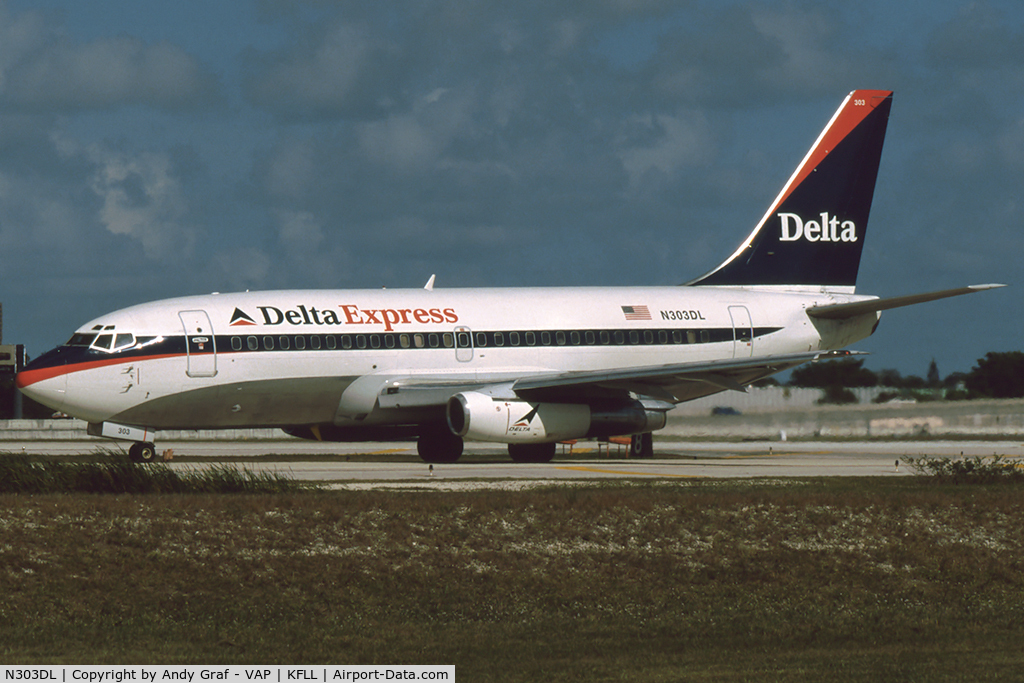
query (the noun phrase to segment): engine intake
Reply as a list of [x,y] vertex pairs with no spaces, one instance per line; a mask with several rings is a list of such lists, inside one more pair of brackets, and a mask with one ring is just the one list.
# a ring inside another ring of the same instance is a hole
[[530,443],[549,442],[588,437],[599,437],[650,432],[664,427],[666,420],[665,410],[650,410],[639,401],[595,406],[585,404],[535,403],[519,400],[496,399],[480,392],[464,392],[455,395],[449,400],[446,411],[448,426],[456,435],[476,440],[509,443]]

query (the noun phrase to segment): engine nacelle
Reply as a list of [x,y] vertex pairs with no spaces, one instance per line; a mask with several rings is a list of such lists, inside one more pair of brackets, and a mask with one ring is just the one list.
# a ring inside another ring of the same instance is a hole
[[649,410],[638,401],[605,407],[594,407],[584,404],[536,403],[519,400],[497,399],[479,392],[462,392],[449,399],[446,412],[449,427],[456,435],[476,440],[509,443],[531,443],[550,442],[589,437],[622,435],[653,431],[665,427],[665,410]]

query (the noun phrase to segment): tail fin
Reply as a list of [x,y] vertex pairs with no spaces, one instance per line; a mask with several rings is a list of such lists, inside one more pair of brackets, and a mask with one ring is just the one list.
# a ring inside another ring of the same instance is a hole
[[766,286],[797,289],[821,289],[854,292],[868,218],[892,99],[890,91],[858,90],[849,94],[753,232],[733,255],[715,269],[686,285]]

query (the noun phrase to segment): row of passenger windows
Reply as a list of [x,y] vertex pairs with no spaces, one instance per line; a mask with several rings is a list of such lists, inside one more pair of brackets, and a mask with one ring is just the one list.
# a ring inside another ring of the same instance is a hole
[[[372,349],[416,349],[561,346],[656,345],[675,345],[733,341],[734,333],[732,328],[705,330],[594,330],[482,332],[460,331],[440,333],[401,333],[325,335],[253,335],[245,337],[233,336],[230,341],[233,351]],[[751,329],[739,330],[738,340],[750,341]],[[754,333],[765,333],[759,329]]]

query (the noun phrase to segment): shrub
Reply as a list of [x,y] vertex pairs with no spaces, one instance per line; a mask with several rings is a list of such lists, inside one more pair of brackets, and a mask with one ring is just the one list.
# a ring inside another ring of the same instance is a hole
[[1004,456],[996,455],[989,457],[974,456],[974,457],[949,458],[929,456],[913,457],[906,458],[908,465],[917,472],[932,477],[941,483],[966,484],[972,483],[983,484],[1001,482],[1024,482],[1024,472],[1016,462],[1007,460]]

